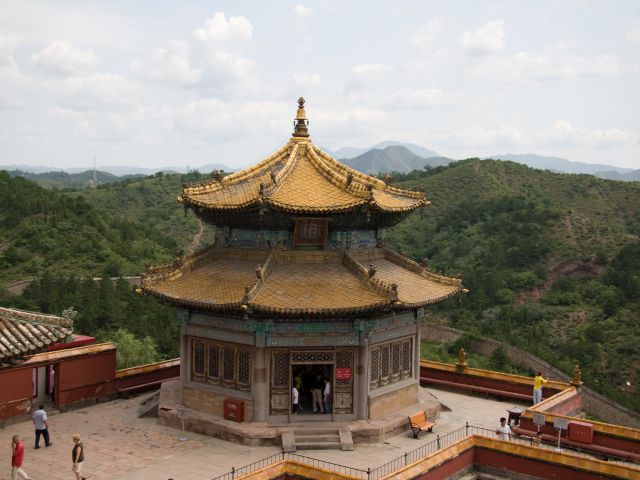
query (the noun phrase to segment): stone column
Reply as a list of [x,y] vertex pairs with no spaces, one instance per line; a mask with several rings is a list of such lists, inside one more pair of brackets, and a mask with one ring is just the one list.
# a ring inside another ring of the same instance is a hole
[[[357,374],[355,378],[356,382],[354,384],[354,412],[357,419],[368,419],[369,413],[368,403],[369,377],[369,344],[361,341],[358,349],[356,369]],[[362,339],[363,334],[362,331],[360,334]]]
[[254,421],[260,422],[265,421],[268,413],[269,400],[269,390],[267,381],[269,376],[267,371],[269,363],[267,360],[267,349],[263,347],[257,347],[254,352],[252,391],[254,402]]

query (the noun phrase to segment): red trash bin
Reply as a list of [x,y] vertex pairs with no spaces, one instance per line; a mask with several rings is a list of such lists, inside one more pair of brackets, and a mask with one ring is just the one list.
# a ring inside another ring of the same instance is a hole
[[230,398],[226,398],[223,402],[224,418],[228,420],[232,420],[238,422],[244,422],[244,401],[239,399]]

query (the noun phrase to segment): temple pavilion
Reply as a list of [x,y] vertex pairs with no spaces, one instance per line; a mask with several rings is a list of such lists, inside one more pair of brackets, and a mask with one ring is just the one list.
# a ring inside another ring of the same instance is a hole
[[[177,201],[215,229],[214,244],[190,256],[177,256],[171,264],[148,268],[143,277],[142,290],[178,307],[182,321],[180,399],[185,408],[222,418],[225,398],[243,402],[243,421],[279,424],[314,418],[337,422],[379,418],[418,402],[420,327],[426,307],[461,292],[461,280],[438,275],[384,246],[385,231],[416,210],[430,205],[423,193],[398,188],[345,166],[318,148],[310,139],[303,98],[299,99],[293,135],[284,146],[258,164],[228,176],[216,171],[208,181],[185,185]],[[317,379],[331,383],[329,405],[314,415],[311,392]],[[292,412],[292,386],[299,390],[301,411]]]

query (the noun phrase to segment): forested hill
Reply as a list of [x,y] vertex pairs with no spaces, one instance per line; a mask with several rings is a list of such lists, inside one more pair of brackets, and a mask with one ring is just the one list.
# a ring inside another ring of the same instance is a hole
[[116,218],[107,211],[94,207],[80,195],[73,196],[43,189],[34,183],[19,177],[12,177],[5,171],[0,171],[0,285],[4,286],[9,282],[42,275],[47,272],[57,275],[100,276],[130,275],[142,271],[144,262],[168,260],[177,248],[176,242],[151,226],[132,221],[126,217]]
[[392,179],[401,186],[424,190],[433,204],[423,212],[418,212],[388,233],[387,243],[416,259],[427,257],[431,268],[451,274],[461,274],[470,294],[431,310],[437,320],[473,332],[507,341],[541,356],[570,374],[575,361],[581,364],[585,380],[589,385],[640,411],[637,385],[640,380],[640,265],[640,185],[599,179],[593,176],[557,174],[509,162],[471,159],[425,171],[396,176]]
[[[81,195],[94,207],[115,217],[139,224],[143,224],[169,237],[175,241],[179,249],[188,250],[195,236],[201,228],[197,219],[192,213],[185,215],[184,209],[176,200],[182,189],[182,183],[201,180],[205,177],[195,170],[186,175],[180,174],[164,174],[160,172],[148,177],[138,178],[133,178],[107,185],[101,185],[97,188],[68,193],[72,196]],[[213,228],[204,226],[200,240],[200,246],[209,244],[213,237]]]

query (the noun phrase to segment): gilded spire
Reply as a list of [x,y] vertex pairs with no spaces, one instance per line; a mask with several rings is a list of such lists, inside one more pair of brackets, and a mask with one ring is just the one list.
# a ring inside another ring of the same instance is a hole
[[296,117],[294,121],[294,130],[293,137],[309,137],[308,128],[309,122],[306,116],[306,113],[304,107],[305,101],[303,97],[298,98],[298,107]]

